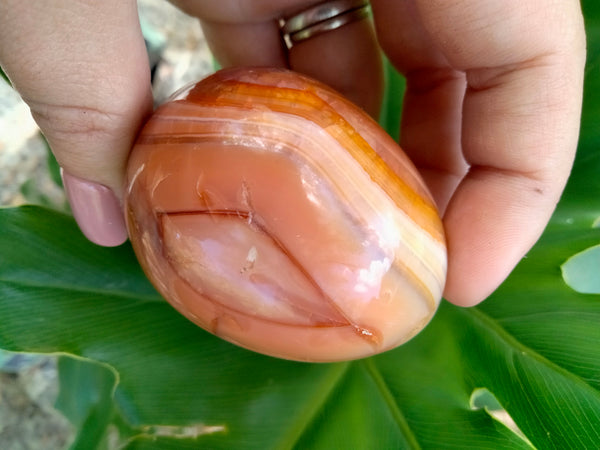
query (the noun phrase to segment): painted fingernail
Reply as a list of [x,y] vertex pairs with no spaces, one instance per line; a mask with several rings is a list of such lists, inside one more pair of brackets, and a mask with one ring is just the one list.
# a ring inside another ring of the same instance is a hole
[[75,219],[84,235],[92,242],[99,245],[108,247],[120,245],[127,240],[127,233],[122,209],[119,201],[111,189],[103,185],[85,180],[74,176],[65,171],[61,170],[65,191]]

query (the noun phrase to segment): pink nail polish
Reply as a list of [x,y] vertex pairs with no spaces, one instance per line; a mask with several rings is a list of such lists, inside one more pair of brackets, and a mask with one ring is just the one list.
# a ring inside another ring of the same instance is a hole
[[61,170],[65,191],[75,219],[84,235],[92,242],[99,245],[108,247],[120,245],[127,240],[127,233],[122,209],[119,201],[111,189],[103,185],[85,180],[74,176],[65,171]]

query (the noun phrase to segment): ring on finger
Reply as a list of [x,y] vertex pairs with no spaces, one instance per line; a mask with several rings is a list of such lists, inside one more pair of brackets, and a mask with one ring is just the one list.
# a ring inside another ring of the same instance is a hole
[[331,0],[313,6],[287,18],[283,18],[279,20],[279,25],[282,38],[289,51],[294,45],[326,32],[331,31],[353,22],[367,18],[370,14],[370,6],[368,0]]

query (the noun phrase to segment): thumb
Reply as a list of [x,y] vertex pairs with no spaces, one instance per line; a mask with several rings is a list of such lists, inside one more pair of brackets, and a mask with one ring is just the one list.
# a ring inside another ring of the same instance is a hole
[[23,2],[19,0],[3,0],[0,4],[0,63],[16,89],[25,100],[63,170],[65,189],[76,220],[87,238],[100,245],[119,245],[127,239],[121,204],[122,188],[127,157],[140,126],[152,108],[149,67],[134,0],[105,0],[101,2],[75,2],[67,0],[56,0],[52,2]]

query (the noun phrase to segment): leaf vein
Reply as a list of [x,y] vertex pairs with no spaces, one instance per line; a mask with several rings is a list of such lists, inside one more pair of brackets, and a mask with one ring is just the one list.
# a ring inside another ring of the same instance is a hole
[[412,431],[405,417],[397,403],[385,380],[372,358],[361,361],[367,372],[371,377],[390,411],[394,420],[410,446],[410,448],[417,449],[422,449],[416,437]]
[[78,286],[73,284],[59,283],[55,282],[51,284],[39,282],[20,280],[13,280],[0,277],[0,288],[2,284],[25,288],[38,289],[42,290],[63,291],[82,294],[124,298],[139,301],[159,301],[163,298],[157,293],[142,293],[138,291],[129,291],[125,289],[116,289],[112,290],[95,286]]

